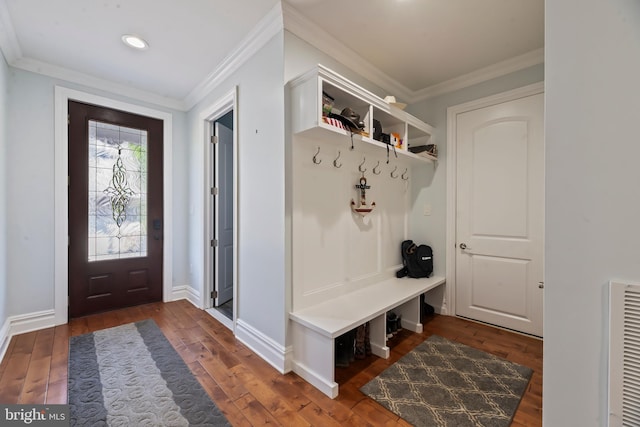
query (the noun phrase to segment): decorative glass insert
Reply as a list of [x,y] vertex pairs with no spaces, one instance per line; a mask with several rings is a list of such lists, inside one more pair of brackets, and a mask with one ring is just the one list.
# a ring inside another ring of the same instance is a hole
[[89,124],[89,152],[88,257],[89,261],[95,261],[147,256],[147,131],[118,126],[91,120]]

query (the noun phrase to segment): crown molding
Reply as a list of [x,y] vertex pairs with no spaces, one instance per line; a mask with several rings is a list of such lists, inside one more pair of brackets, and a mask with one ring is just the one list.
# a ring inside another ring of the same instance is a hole
[[185,110],[183,101],[163,96],[124,85],[73,70],[29,58],[24,58],[13,26],[11,17],[5,0],[0,0],[0,49],[7,63],[12,67],[66,81],[124,96],[133,99],[181,111]]
[[10,14],[6,4],[5,0],[0,0],[0,49],[5,58],[6,62],[10,64],[22,56],[21,48],[17,39]]
[[13,67],[59,79],[119,95],[132,99],[180,111],[186,111],[183,101],[174,98],[166,97],[157,94],[121,84],[80,72],[29,58],[20,58],[8,64]]
[[283,29],[282,7],[279,1],[227,57],[200,83],[185,97],[184,102],[187,110],[191,109],[216,87],[233,74],[243,64],[255,54],[277,34]]
[[0,49],[7,63],[13,67],[94,88],[152,104],[181,111],[188,111],[230,76],[280,31],[287,30],[346,66],[365,79],[392,94],[402,101],[412,104],[449,92],[457,90],[514,72],[544,62],[544,47],[530,52],[417,91],[413,91],[380,70],[360,55],[304,16],[286,1],[278,2],[228,56],[202,81],[183,99],[170,98],[55,65],[23,57],[5,0],[0,0]]
[[4,55],[7,62],[12,67],[40,74],[124,96],[129,98],[180,111],[188,111],[212,90],[230,76],[245,62],[250,58],[274,36],[283,29],[281,5],[277,4],[269,12],[229,55],[225,58],[221,64],[200,83],[183,99],[177,99],[163,96],[62,67],[29,58],[22,57],[22,53],[15,34],[10,16],[4,0],[0,0],[0,49]]
[[492,65],[466,74],[417,91],[412,96],[408,98],[408,103],[415,103],[450,92],[461,89],[518,71],[538,64],[544,63],[544,48],[540,48],[529,52]]
[[282,1],[282,8],[284,24],[284,28],[318,49],[345,65],[359,75],[403,101],[410,99],[413,95],[413,91],[389,76],[380,70],[353,50],[308,19],[286,1]]
[[457,90],[514,72],[537,64],[544,63],[544,48],[537,49],[524,54],[431,86],[415,91],[408,88],[379,69],[307,18],[284,0],[282,4],[284,24],[284,28],[343,64],[361,76],[404,101],[411,104],[415,103],[449,92]]

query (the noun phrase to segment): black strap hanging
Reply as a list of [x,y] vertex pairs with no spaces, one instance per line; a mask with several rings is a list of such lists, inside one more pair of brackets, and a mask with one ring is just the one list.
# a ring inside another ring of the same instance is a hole
[[[389,164],[389,146],[392,144],[387,143],[387,159],[386,163]],[[397,159],[397,156],[398,158],[395,145],[393,145],[393,149],[394,155]]]

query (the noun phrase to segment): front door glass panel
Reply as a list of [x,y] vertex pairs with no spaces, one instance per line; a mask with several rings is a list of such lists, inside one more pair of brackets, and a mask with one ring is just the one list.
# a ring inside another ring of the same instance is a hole
[[88,223],[88,261],[97,261],[147,256],[147,131],[140,130],[89,120],[88,125],[89,138]]

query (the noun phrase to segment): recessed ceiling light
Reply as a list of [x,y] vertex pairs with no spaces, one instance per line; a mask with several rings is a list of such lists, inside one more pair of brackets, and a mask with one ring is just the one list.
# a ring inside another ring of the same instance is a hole
[[138,36],[130,34],[126,34],[122,36],[122,41],[128,46],[136,49],[143,50],[147,49],[149,46],[147,42],[143,39]]

